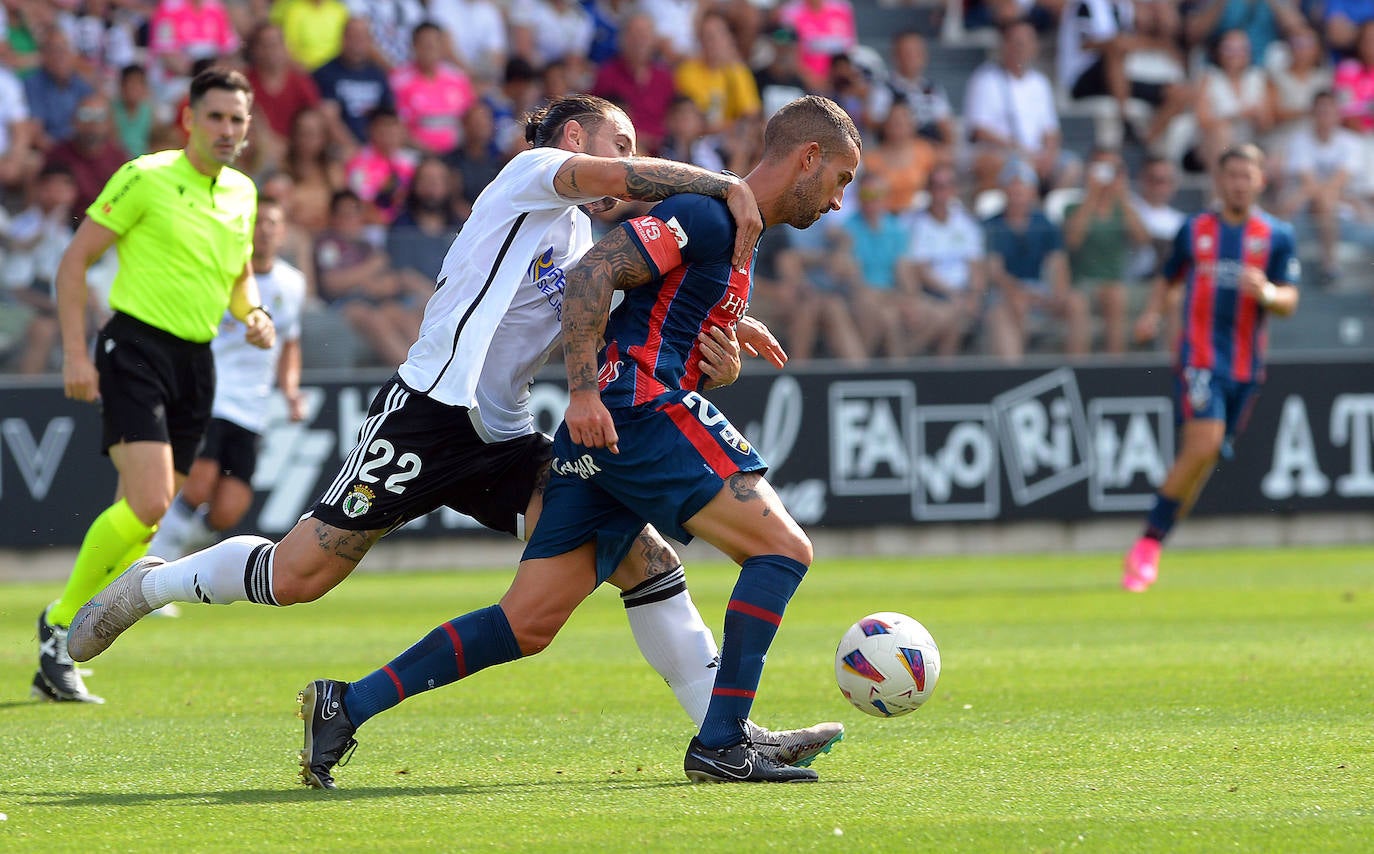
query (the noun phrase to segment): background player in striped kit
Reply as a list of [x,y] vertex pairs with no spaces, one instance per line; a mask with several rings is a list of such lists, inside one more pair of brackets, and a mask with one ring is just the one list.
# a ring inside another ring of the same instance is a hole
[[1148,515],[1145,531],[1126,555],[1121,586],[1136,593],[1146,590],[1157,578],[1162,544],[1176,523],[1192,508],[1221,456],[1229,456],[1231,443],[1242,428],[1264,377],[1267,315],[1290,316],[1298,309],[1300,271],[1292,228],[1259,209],[1256,203],[1264,186],[1263,153],[1251,143],[1229,149],[1220,155],[1216,175],[1220,208],[1189,216],[1175,238],[1173,252],[1154,283],[1148,306],[1137,322],[1137,339],[1153,340],[1158,330],[1168,288],[1184,282],[1181,334],[1176,347],[1175,374],[1176,417],[1181,425],[1180,449]]

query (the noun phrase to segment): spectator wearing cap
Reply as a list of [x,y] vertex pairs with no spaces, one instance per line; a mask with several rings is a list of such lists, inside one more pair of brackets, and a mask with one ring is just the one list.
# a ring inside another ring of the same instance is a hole
[[797,33],[788,27],[777,27],[768,36],[769,58],[767,64],[755,71],[755,82],[761,101],[764,119],[770,117],[784,105],[810,92],[809,85],[800,68]]
[[96,198],[110,178],[130,157],[115,137],[109,102],[102,94],[90,94],[79,103],[73,117],[74,132],[71,138],[54,146],[47,154],[47,164],[63,167],[74,181],[76,192],[73,210],[83,213]]
[[790,0],[779,9],[778,18],[781,23],[797,32],[800,42],[800,61],[804,74],[808,75],[814,86],[827,79],[832,56],[849,52],[858,44],[853,7],[849,0]]
[[1033,167],[1016,159],[1005,165],[998,179],[1006,194],[1006,209],[986,223],[988,277],[993,289],[987,316],[988,352],[1009,362],[1020,362],[1033,335],[1062,340],[1064,353],[1072,355],[1087,354],[1090,344],[1090,318],[1087,298],[1072,289],[1062,233],[1038,208],[1037,178]]
[[1078,162],[1062,148],[1059,119],[1053,89],[1047,77],[1034,66],[1039,47],[1037,34],[1028,22],[1020,21],[1002,28],[997,58],[981,64],[970,77],[966,92],[964,117],[974,148],[973,170],[977,189],[982,190],[997,186],[997,176],[1009,159],[1030,165],[1042,187],[1071,184],[1078,172]]
[[952,107],[945,89],[926,74],[928,55],[926,41],[921,34],[912,29],[894,34],[891,44],[892,64],[885,80],[872,87],[866,108],[869,125],[881,123],[893,103],[901,101],[909,107],[918,135],[946,149],[951,148],[956,143]]
[[672,69],[657,59],[652,19],[641,13],[626,17],[619,32],[617,54],[599,68],[592,89],[593,93],[623,107],[634,125],[638,136],[638,147],[641,153],[656,153],[666,130],[665,123],[674,83]]
[[1129,199],[1127,173],[1119,153],[1115,150],[1100,148],[1094,151],[1086,170],[1086,186],[1082,199],[1066,207],[1063,234],[1074,287],[1083,291],[1102,319],[1105,352],[1120,355],[1126,351],[1129,307],[1128,272],[1131,249],[1148,244],[1149,235]]
[[747,65],[739,58],[727,19],[720,13],[712,11],[703,14],[698,28],[701,48],[700,55],[683,61],[677,66],[674,77],[676,90],[694,101],[705,117],[707,133],[722,133],[739,119],[758,115],[761,111],[761,104],[753,76]]
[[313,77],[322,100],[322,109],[335,114],[351,138],[350,147],[366,141],[368,116],[378,108],[395,110],[394,95],[385,69],[373,59],[375,49],[368,23],[360,18],[350,18],[344,26],[341,49],[337,57],[315,70]]

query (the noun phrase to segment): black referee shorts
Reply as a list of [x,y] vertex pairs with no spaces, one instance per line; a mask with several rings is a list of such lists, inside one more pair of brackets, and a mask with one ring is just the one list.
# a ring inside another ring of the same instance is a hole
[[107,455],[110,447],[124,442],[151,441],[171,444],[175,471],[188,474],[209,422],[215,387],[215,368],[210,344],[190,342],[124,314],[116,313],[97,336],[95,362],[99,377],[102,423],[102,452]]

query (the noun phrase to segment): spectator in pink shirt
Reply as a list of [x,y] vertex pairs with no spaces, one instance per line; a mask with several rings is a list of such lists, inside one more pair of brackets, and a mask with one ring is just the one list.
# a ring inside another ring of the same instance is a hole
[[665,123],[674,87],[673,75],[670,68],[656,58],[656,38],[652,19],[643,13],[632,15],[624,21],[618,36],[619,52],[600,67],[592,89],[593,93],[624,107],[637,131],[640,150],[646,153],[656,152],[665,132]]
[[1360,25],[1355,46],[1355,56],[1344,60],[1337,66],[1333,80],[1333,88],[1336,94],[1343,123],[1346,127],[1354,131],[1367,134],[1374,129],[1374,20]]
[[837,54],[845,53],[857,45],[857,39],[853,8],[849,0],[791,0],[779,10],[779,22],[797,32],[800,42],[800,58],[803,70],[809,76],[813,89],[828,78],[831,57]]
[[371,221],[389,224],[399,211],[419,160],[415,153],[403,147],[405,132],[395,112],[385,107],[374,110],[368,121],[368,143],[346,164],[346,180],[349,188],[363,201],[372,207]]
[[149,20],[148,55],[155,69],[154,81],[162,87],[164,95],[175,79],[188,77],[195,60],[232,54],[239,49],[240,41],[220,0],[160,0]]
[[442,156],[454,150],[461,142],[461,116],[475,99],[474,90],[466,74],[456,66],[442,61],[447,37],[437,25],[427,22],[417,26],[412,34],[413,62],[393,72],[390,80],[397,106],[397,112],[413,145],[426,152]]

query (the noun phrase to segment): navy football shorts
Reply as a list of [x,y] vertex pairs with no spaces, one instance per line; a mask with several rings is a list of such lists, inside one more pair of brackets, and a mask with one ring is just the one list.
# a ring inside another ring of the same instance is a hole
[[1205,369],[1188,367],[1174,374],[1174,386],[1176,405],[1176,420],[1179,425],[1192,420],[1222,420],[1225,424],[1225,437],[1222,452],[1227,459],[1231,458],[1233,442],[1246,425],[1258,397],[1259,383],[1237,381]]
[[554,438],[552,470],[541,516],[522,557],[529,560],[566,554],[592,539],[596,539],[598,584],[611,575],[647,522],[685,545],[693,537],[682,527],[720,492],[727,478],[739,472],[766,472],[767,465],[752,446],[715,407],[698,393],[681,390],[667,393],[644,405],[611,411],[618,435],[618,454],[572,444],[566,425],[561,425]]

